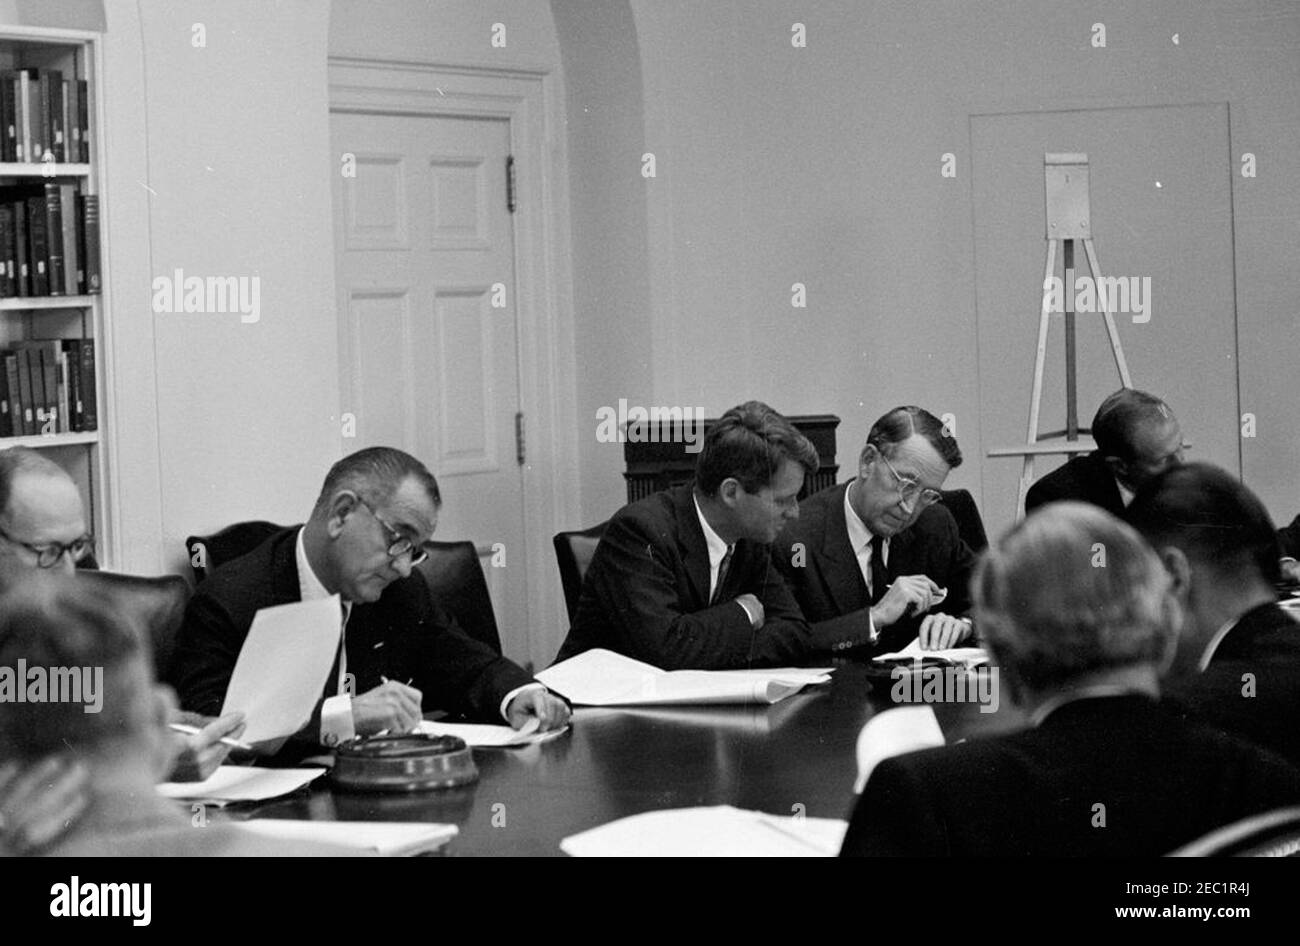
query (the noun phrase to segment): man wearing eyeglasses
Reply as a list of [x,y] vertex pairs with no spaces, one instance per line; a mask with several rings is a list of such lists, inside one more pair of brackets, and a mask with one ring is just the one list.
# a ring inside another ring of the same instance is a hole
[[957,645],[972,635],[968,584],[975,557],[959,536],[954,517],[942,506],[940,490],[950,470],[963,462],[958,445],[935,416],[916,406],[895,407],[874,423],[860,455],[857,478],[824,490],[802,502],[800,519],[788,524],[773,548],[773,559],[817,635],[832,635],[836,651],[870,647],[879,652],[893,652],[919,636],[923,649],[942,649]]
[[426,556],[422,548],[435,529],[441,499],[436,480],[418,460],[396,449],[377,447],[356,452],[332,466],[306,525],[284,529],[250,552],[217,568],[197,591],[186,612],[170,673],[185,709],[213,713],[221,708],[239,653],[258,609],[340,595],[342,642],[310,723],[282,748],[286,753],[307,753],[357,736],[409,731],[419,723],[424,709],[441,709],[520,728],[535,717],[542,731],[565,726],[569,708],[519,667],[468,636],[432,598],[426,581],[412,570]]

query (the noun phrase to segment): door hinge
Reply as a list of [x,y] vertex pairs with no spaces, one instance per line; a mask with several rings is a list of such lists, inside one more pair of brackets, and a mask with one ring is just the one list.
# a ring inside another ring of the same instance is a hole
[[517,412],[515,418],[516,445],[517,463],[521,466],[525,465],[526,459],[524,416],[523,412]]
[[515,160],[512,154],[506,157],[506,197],[507,209],[509,213],[514,213],[516,209],[516,189]]

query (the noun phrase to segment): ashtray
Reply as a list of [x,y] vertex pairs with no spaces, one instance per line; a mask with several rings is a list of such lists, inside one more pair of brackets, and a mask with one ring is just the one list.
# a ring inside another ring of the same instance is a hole
[[335,760],[331,777],[335,786],[354,791],[385,792],[412,792],[461,786],[478,780],[478,771],[467,744],[458,737],[412,733],[400,735],[386,735],[357,738],[341,744],[335,750]]

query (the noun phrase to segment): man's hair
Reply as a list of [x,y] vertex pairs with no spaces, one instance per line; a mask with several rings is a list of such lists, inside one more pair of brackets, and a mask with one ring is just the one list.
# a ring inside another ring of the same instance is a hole
[[1103,457],[1112,456],[1127,461],[1135,459],[1133,445],[1135,432],[1145,424],[1163,421],[1173,416],[1165,402],[1152,394],[1132,388],[1121,388],[1104,399],[1094,416],[1091,426],[1091,433],[1099,451]]
[[1126,519],[1157,548],[1173,546],[1204,567],[1227,579],[1260,579],[1271,584],[1279,581],[1281,550],[1272,519],[1258,497],[1227,471],[1206,463],[1191,463],[1167,470],[1140,488],[1126,511]]
[[435,478],[421,462],[403,451],[388,447],[371,447],[353,453],[336,462],[328,472],[315,506],[315,512],[322,512],[328,509],[333,498],[340,490],[351,490],[373,502],[387,502],[408,478],[414,478],[424,489],[435,508],[441,506],[441,495]]
[[981,560],[972,579],[975,618],[982,638],[986,640],[998,663],[1037,693],[1047,693],[1089,673],[1128,666],[1158,663],[1181,625],[1181,613],[1171,592],[1171,579],[1153,551],[1134,530],[1099,507],[1081,502],[1049,503],[1008,532]]
[[919,407],[908,405],[894,408],[879,418],[872,426],[867,437],[866,444],[872,446],[888,459],[892,459],[898,445],[915,434],[919,434],[926,439],[950,468],[955,468],[961,465],[963,458],[955,437],[945,430],[944,424],[931,413]]
[[27,447],[16,446],[0,451],[0,516],[7,512],[12,494],[13,484],[21,474],[35,474],[67,478],[67,473],[60,466],[38,451]]
[[761,401],[750,401],[729,410],[709,429],[697,460],[696,485],[705,495],[714,496],[724,480],[734,477],[747,492],[753,493],[769,485],[784,458],[800,463],[808,475],[815,473],[819,465],[819,458],[813,444],[783,416]]
[[53,695],[48,685],[55,679],[52,672],[83,668],[102,668],[99,712],[86,712],[85,691],[82,702],[30,702],[0,701],[0,758],[34,759],[70,749],[94,750],[104,744],[131,737],[139,723],[137,706],[148,695],[134,692],[133,684],[151,679],[150,646],[144,634],[103,592],[74,575],[39,572],[0,594],[0,667],[13,672],[16,686],[25,687],[28,681],[20,677],[19,670],[43,669],[47,682],[46,697]]

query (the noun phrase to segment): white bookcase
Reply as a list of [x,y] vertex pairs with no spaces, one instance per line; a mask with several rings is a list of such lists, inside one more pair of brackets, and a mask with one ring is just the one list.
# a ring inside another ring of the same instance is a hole
[[26,68],[59,70],[65,78],[84,79],[88,85],[89,162],[0,162],[0,186],[54,183],[73,183],[81,194],[99,194],[100,261],[101,287],[98,294],[0,298],[0,350],[9,349],[14,342],[45,339],[94,338],[97,430],[0,437],[0,450],[18,444],[41,450],[68,472],[82,490],[89,526],[95,535],[95,554],[102,564],[111,564],[121,554],[116,545],[117,506],[112,500],[112,448],[110,432],[115,420],[108,381],[112,373],[109,329],[106,227],[107,208],[102,186],[101,34],[94,32],[0,24],[0,72]]

